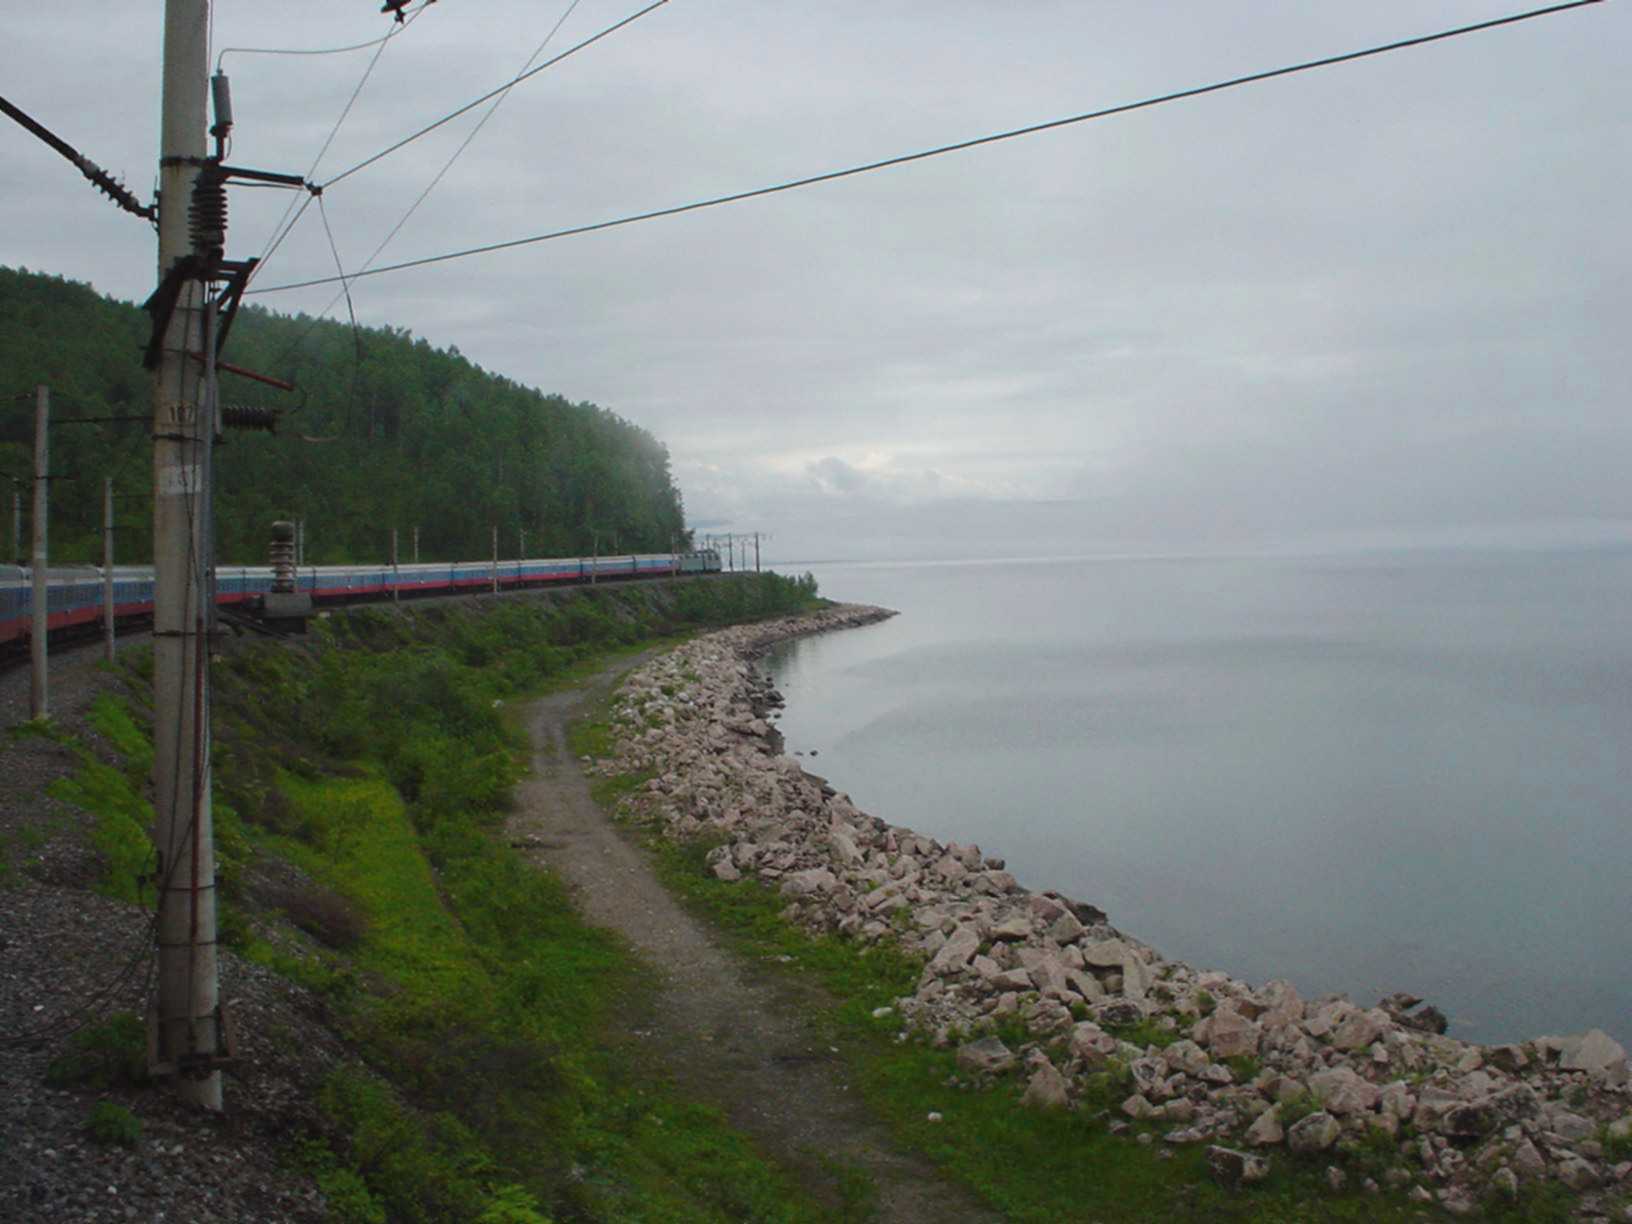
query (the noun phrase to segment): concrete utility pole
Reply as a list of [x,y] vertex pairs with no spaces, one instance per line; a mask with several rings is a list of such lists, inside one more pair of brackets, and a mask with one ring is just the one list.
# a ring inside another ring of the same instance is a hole
[[755,531],[754,538],[755,572],[759,573],[761,569],[760,560],[760,533]]
[[492,527],[492,561],[491,582],[493,594],[497,594],[499,590],[499,528],[495,523]]
[[419,538],[420,530],[417,525],[412,528],[412,562],[417,565],[420,560]]
[[[154,381],[154,707],[156,843],[159,855],[158,992],[151,1024],[150,1060],[158,1070],[175,1074],[178,1093],[186,1102],[212,1111],[222,1108],[222,1085],[217,1060],[223,1051],[217,991],[216,902],[210,779],[207,573],[208,453],[214,427],[204,414],[205,369],[192,357],[206,354],[204,283],[191,277],[182,283],[162,338],[162,351]],[[207,154],[206,129],[208,0],[166,0],[160,162],[158,273],[161,283],[177,262],[193,252],[188,208],[195,179]]]
[[390,560],[393,576],[393,590],[392,595],[393,601],[400,601],[400,578],[398,536],[398,529],[393,527],[391,531],[390,544]]
[[31,569],[32,589],[30,632],[31,658],[31,718],[42,719],[49,717],[48,668],[47,640],[49,627],[48,572],[49,425],[49,388],[42,384],[36,387],[36,418]]
[[111,663],[115,657],[115,594],[113,568],[114,564],[114,499],[112,477],[104,479],[103,520],[103,604],[104,658]]

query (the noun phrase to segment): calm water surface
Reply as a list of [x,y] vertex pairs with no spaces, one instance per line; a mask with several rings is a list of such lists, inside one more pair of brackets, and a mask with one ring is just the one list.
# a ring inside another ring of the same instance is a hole
[[882,625],[786,644],[768,662],[789,703],[782,725],[789,749],[820,754],[805,763],[874,814],[946,840],[976,841],[1034,888],[1056,888],[1105,908],[1115,923],[1175,958],[1258,981],[1284,975],[1307,994],[1343,989],[1363,1004],[1405,988],[1440,1005],[1460,1037],[1492,1042],[1600,1026],[1632,1045],[1632,550],[1579,552],[1427,553],[1288,559],[1084,560],[810,566],[828,597],[893,606],[903,614]]

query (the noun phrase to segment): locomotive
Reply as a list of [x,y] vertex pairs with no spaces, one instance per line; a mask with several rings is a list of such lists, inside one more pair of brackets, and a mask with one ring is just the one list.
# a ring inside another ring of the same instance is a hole
[[[308,596],[317,608],[356,601],[502,591],[579,582],[648,579],[721,571],[720,553],[709,549],[696,552],[478,562],[343,566],[299,566],[294,573],[295,591]],[[48,572],[48,629],[54,638],[101,622],[105,595],[104,571],[97,566],[53,567]],[[0,564],[0,651],[15,647],[29,637],[32,616],[32,571],[27,567]],[[253,613],[273,589],[274,571],[271,567],[221,566],[212,571],[216,605]],[[153,604],[153,569],[142,566],[116,566],[113,570],[113,603],[116,622],[123,626],[150,618]]]

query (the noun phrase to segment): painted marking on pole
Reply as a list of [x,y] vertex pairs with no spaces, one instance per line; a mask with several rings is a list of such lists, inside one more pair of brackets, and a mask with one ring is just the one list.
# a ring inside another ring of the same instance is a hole
[[191,495],[201,491],[200,472],[199,466],[195,464],[172,465],[161,470],[159,478],[159,493],[165,496]]

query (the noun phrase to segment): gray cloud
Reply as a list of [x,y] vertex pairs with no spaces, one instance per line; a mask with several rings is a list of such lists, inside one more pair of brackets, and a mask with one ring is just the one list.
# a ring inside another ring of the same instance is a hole
[[[611,407],[667,439],[694,515],[769,530],[808,555],[887,546],[909,551],[1280,541],[1320,533],[1632,518],[1623,477],[1632,448],[1625,407],[1631,241],[1617,221],[1632,187],[1626,156],[1632,88],[1620,56],[1632,17],[1605,7],[711,212],[359,282],[354,295],[364,321],[405,326],[507,375]],[[517,89],[387,256],[408,258],[725,192],[1508,11],[1486,0],[1363,5],[1065,5],[671,5]],[[12,24],[6,93],[145,191],[156,151],[158,12],[72,3]],[[498,0],[476,9],[440,4],[390,46],[318,173],[332,173],[512,73],[561,10]],[[140,300],[153,279],[151,238],[22,132],[7,129],[0,257]],[[367,55],[318,60],[229,55],[239,122],[234,160],[304,172],[358,79]],[[346,265],[359,264],[462,137],[468,119],[331,189],[326,203]],[[218,3],[217,46],[345,43],[384,29],[370,5]],[[314,210],[273,261],[262,284],[333,272]],[[234,246],[258,251],[286,201],[271,192],[234,195]],[[558,49],[625,14],[607,0],[587,0],[561,33]],[[323,309],[332,289],[262,298],[280,309]]]

